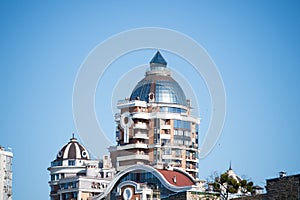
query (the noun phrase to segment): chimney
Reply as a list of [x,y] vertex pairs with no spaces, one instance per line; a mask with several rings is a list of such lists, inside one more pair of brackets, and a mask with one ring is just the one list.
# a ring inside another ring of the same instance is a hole
[[286,172],[285,171],[281,171],[280,173],[279,171],[279,177],[281,178],[286,177]]

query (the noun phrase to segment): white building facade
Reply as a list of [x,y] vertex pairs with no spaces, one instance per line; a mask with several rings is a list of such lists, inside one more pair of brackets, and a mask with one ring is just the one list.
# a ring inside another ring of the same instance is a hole
[[0,145],[0,200],[12,200],[12,163],[13,153],[9,151],[7,151],[2,147]]
[[103,193],[107,186],[110,182],[115,174],[113,169],[111,167],[111,162],[109,156],[104,156],[102,161],[96,160],[91,159],[89,154],[85,147],[80,144],[74,136],[70,140],[70,142],[64,146],[62,148],[58,153],[55,160],[51,162],[51,167],[47,168],[50,172],[50,179],[49,183],[50,189],[50,200],[86,200],[96,195]]

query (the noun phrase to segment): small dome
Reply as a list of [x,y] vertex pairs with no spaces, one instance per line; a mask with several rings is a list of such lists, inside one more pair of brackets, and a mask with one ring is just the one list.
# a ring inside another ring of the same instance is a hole
[[76,159],[89,160],[89,154],[87,150],[80,144],[79,143],[75,137],[74,139],[74,134],[73,136],[70,140],[70,142],[63,147],[58,153],[56,159],[57,160],[67,160],[71,159],[74,160]]
[[150,62],[150,70],[146,72],[145,78],[140,81],[133,90],[130,97],[130,100],[140,100],[148,102],[166,103],[177,104],[187,106],[186,97],[182,89],[178,83],[171,77],[171,72],[166,68],[167,63],[162,56],[158,51]]

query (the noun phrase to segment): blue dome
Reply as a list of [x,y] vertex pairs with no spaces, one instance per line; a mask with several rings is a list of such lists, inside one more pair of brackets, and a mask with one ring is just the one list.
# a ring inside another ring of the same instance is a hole
[[[164,103],[177,104],[187,106],[186,97],[182,89],[178,83],[170,76],[170,71],[166,67],[166,62],[163,58],[159,52],[157,52],[153,59],[150,62],[150,71],[146,72],[145,78],[140,81],[136,86],[132,92],[131,97],[130,95],[130,100],[140,100],[148,102]],[[159,57],[159,59],[156,58]]]

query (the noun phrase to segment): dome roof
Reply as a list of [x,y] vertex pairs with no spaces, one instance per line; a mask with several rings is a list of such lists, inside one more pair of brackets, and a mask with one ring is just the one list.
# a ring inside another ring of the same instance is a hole
[[72,138],[71,138],[69,143],[62,147],[62,148],[58,153],[56,159],[57,160],[67,160],[71,159],[75,160],[76,159],[89,160],[89,154],[87,150],[80,144],[79,143],[75,137],[74,139],[74,134]]
[[166,103],[177,104],[187,106],[186,97],[182,89],[178,83],[171,77],[171,72],[166,68],[167,63],[162,56],[159,51],[158,51],[150,62],[150,70],[146,72],[145,78],[138,82],[138,83],[131,93],[130,100],[140,100],[148,102]]

